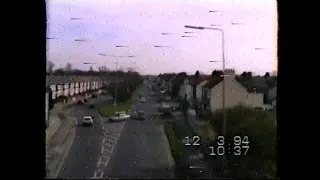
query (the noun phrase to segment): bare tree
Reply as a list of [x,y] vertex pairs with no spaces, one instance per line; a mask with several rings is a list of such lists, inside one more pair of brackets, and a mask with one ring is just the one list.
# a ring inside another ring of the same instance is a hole
[[105,66],[101,66],[98,68],[99,72],[103,72],[104,73],[108,71],[107,67]]
[[65,68],[66,72],[71,72],[72,71],[72,67],[71,63],[67,63]]
[[51,74],[53,71],[54,66],[55,67],[54,63],[51,61],[47,61],[47,73]]

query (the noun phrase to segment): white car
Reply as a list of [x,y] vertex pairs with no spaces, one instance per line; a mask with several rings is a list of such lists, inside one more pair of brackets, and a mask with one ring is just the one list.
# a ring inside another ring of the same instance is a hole
[[139,101],[142,103],[146,102],[146,98],[145,97],[141,97]]
[[113,122],[120,121],[124,121],[130,118],[130,115],[128,115],[124,113],[119,113],[121,114],[118,114],[109,118],[109,121]]
[[162,102],[160,106],[160,108],[170,108],[170,105],[164,102]]
[[93,125],[93,118],[90,116],[86,116],[83,118],[83,122],[82,120],[81,124],[86,125]]

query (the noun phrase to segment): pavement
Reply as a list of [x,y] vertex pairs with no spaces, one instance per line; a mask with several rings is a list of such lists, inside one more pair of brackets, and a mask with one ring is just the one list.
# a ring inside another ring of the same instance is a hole
[[[94,122],[93,126],[87,126],[78,125],[77,130],[76,128],[75,138],[68,155],[64,161],[64,163],[57,178],[60,179],[70,178],[75,179],[91,178],[94,177],[97,168],[97,164],[101,156],[102,142],[104,137],[103,124],[103,120],[100,116],[98,112],[98,108],[104,104],[107,99],[111,99],[108,96],[98,95],[98,98],[94,99],[88,99],[88,103],[81,105],[76,105],[71,107],[71,112],[72,116],[76,118],[78,122],[82,121],[83,116],[90,116],[94,117]],[[89,104],[93,104],[92,103],[96,106],[93,110],[89,108]]]
[[163,120],[155,117],[154,115],[156,111],[156,102],[155,98],[148,98],[149,92],[148,88],[145,85],[140,88],[140,93],[147,98],[147,102],[142,104],[136,101],[133,102],[132,111],[142,110],[145,112],[146,120],[142,121],[136,120],[127,120],[122,127],[123,129],[121,134],[118,138],[116,146],[113,146],[113,155],[109,157],[108,162],[103,170],[101,170],[98,177],[105,178],[133,178],[137,179],[152,178],[157,178],[161,179],[164,178],[168,179],[173,177],[174,169],[174,162],[172,158],[168,141],[163,128]]
[[75,119],[71,117],[69,113],[69,108],[64,107],[63,105],[59,111],[66,115],[64,119],[60,119],[56,117],[59,123],[59,127],[49,127],[46,132],[47,132],[46,141],[46,163],[47,177],[50,178],[56,178],[61,168],[63,162],[70,149],[70,146],[73,142],[75,134],[75,130],[76,126],[77,123]]

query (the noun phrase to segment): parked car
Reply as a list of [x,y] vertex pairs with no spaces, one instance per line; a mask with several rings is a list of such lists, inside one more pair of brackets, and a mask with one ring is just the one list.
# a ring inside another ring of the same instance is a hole
[[120,114],[116,114],[116,115],[109,118],[109,121],[112,122],[124,121],[130,118],[130,115],[129,115],[125,113],[118,113]]
[[86,103],[89,101],[87,99],[83,99],[83,102]]
[[93,124],[93,117],[89,116],[85,116],[82,121],[81,124],[84,125],[88,125],[92,126]]
[[84,100],[79,100],[78,99],[77,104],[81,105],[84,104],[83,101]]
[[90,104],[89,107],[90,108],[92,109],[96,107],[95,106],[94,104]]

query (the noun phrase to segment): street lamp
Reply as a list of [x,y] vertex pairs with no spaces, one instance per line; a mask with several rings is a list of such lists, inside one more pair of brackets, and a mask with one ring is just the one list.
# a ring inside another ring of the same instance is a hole
[[[114,57],[116,60],[116,67],[117,69],[116,68],[117,72],[119,67],[118,62],[118,58],[132,58],[136,57],[131,55],[129,56],[120,56],[108,54],[100,53],[97,54],[101,56],[105,56]],[[117,102],[118,86],[118,75],[116,75],[116,80],[115,95],[114,101],[115,111],[117,108]],[[118,47],[128,47],[126,46],[115,46]]]
[[[189,28],[203,30],[205,29],[214,30],[221,32],[222,48],[222,55],[223,71],[225,74],[225,40],[224,31],[222,29],[218,28],[205,27],[199,26],[194,26],[186,25],[185,28]],[[227,134],[227,124],[226,117],[225,100],[225,80],[223,80],[223,91],[222,95],[223,115],[223,135],[226,136]]]

